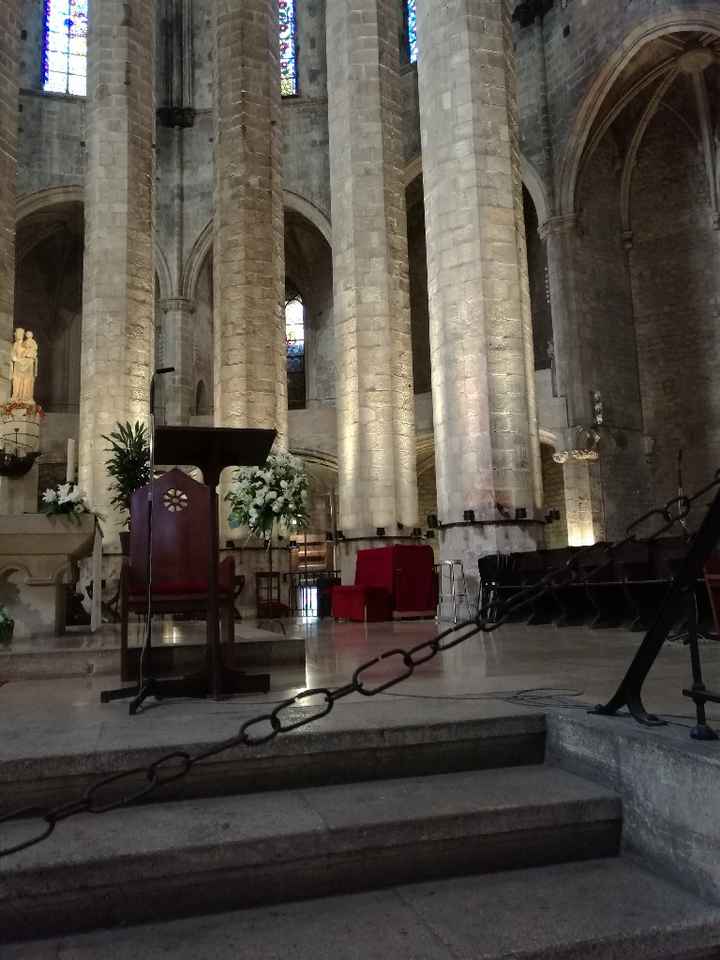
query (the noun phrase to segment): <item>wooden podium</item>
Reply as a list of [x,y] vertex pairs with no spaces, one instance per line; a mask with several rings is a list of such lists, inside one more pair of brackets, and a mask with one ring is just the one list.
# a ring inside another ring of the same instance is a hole
[[217,489],[222,471],[228,467],[259,466],[265,463],[276,436],[275,430],[190,427],[160,427],[155,432],[154,461],[165,466],[173,465],[196,466],[202,471],[205,484],[210,490],[210,526],[208,564],[207,663],[205,673],[190,677],[158,680],[152,676],[151,652],[145,667],[142,686],[103,692],[102,702],[134,696],[129,711],[134,714],[144,699],[151,695],[159,698],[180,697],[220,697],[245,692],[268,692],[269,674],[248,675],[223,665],[220,643],[218,589],[219,531],[219,509]]

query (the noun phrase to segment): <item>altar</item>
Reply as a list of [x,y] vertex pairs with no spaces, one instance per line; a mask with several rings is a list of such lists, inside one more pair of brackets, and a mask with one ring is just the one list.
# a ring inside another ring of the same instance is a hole
[[15,622],[14,637],[18,639],[62,634],[65,630],[66,612],[66,587],[76,562],[92,553],[95,530],[95,517],[89,513],[72,522],[39,514],[25,514],[13,516],[0,516],[0,603]]

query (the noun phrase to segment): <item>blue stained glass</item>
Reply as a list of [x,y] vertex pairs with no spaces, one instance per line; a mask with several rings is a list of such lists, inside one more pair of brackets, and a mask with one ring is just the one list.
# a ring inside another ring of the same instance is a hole
[[281,96],[293,96],[298,94],[296,19],[295,0],[279,0],[279,29],[281,84]]
[[406,0],[407,6],[407,33],[409,57],[411,63],[417,62],[418,53],[417,30],[417,21],[416,0]]
[[86,94],[88,9],[88,0],[44,0],[43,89],[47,91],[82,96]]
[[304,307],[300,298],[295,298],[287,303],[285,311],[285,317],[287,352],[287,367],[288,373],[300,373],[304,371],[305,348],[304,323]]

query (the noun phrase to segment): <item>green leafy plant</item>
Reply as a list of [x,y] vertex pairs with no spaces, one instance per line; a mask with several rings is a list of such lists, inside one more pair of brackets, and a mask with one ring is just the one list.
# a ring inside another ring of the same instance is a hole
[[111,489],[114,494],[111,503],[122,513],[129,514],[132,495],[136,490],[150,482],[150,452],[147,426],[137,421],[133,425],[129,422],[124,424],[118,423],[115,430],[108,436],[102,437],[111,445],[105,449],[111,454],[105,464],[108,473],[112,480]]

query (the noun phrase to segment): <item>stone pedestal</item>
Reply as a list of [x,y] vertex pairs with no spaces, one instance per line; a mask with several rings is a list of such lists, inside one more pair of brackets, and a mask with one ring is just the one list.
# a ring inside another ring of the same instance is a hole
[[92,550],[96,517],[89,515],[82,516],[77,523],[61,518],[52,518],[37,514],[18,517],[0,517],[0,604],[4,605],[15,622],[15,639],[63,633],[65,621],[65,585],[74,561],[88,555]]

